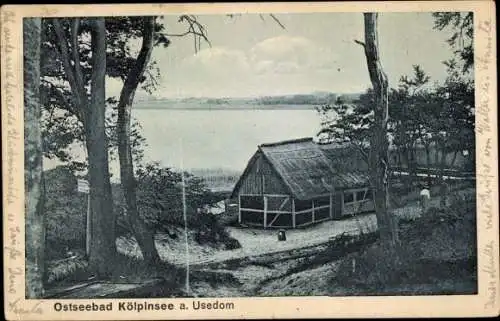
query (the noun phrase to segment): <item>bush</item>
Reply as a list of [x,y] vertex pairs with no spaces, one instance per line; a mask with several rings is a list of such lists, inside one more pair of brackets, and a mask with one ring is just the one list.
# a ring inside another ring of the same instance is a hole
[[207,244],[212,246],[216,246],[222,243],[226,247],[224,248],[230,250],[240,248],[241,244],[235,239],[231,237],[227,231],[218,221],[215,215],[211,214],[202,214],[197,216],[197,219],[193,225],[196,232],[195,236],[195,240],[200,244]]
[[60,166],[44,172],[45,185],[44,204],[44,209],[46,233],[46,254],[49,259],[61,258],[66,257],[68,251],[72,249],[85,249],[85,234],[87,203],[87,195],[76,192],[76,178],[69,167],[64,166]]
[[[167,233],[173,237],[172,229],[184,228],[185,224],[183,205],[183,190],[185,194],[187,227],[195,232],[195,240],[199,243],[214,246],[225,244],[227,248],[236,248],[241,246],[237,240],[232,240],[222,224],[218,220],[214,214],[201,213],[197,210],[207,204],[212,204],[220,200],[222,196],[211,192],[205,185],[203,180],[188,173],[184,173],[184,190],[183,187],[182,174],[169,168],[163,168],[153,163],[140,168],[137,172],[137,180],[138,184],[137,193],[138,209],[141,217],[152,230]],[[128,223],[124,214],[124,199],[120,189],[114,191],[116,207],[118,211],[118,225],[126,234]]]
[[[46,189],[44,204],[44,213],[46,217],[46,255],[49,260],[64,258],[68,256],[68,252],[85,252],[86,215],[87,209],[87,195],[76,192],[77,180],[70,167],[60,166],[44,172]],[[176,233],[170,233],[175,229],[184,227],[182,196],[182,175],[167,168],[161,168],[156,165],[149,165],[138,170],[138,183],[137,194],[139,211],[140,215],[152,230],[166,232],[174,238]],[[185,186],[187,209],[186,210],[188,227],[196,232],[196,237],[199,243],[215,246],[223,244],[230,250],[241,246],[237,240],[232,239],[214,215],[197,213],[197,209],[203,205],[213,203],[219,199],[205,187],[201,180],[185,172]],[[117,236],[128,235],[132,233],[130,226],[125,214],[125,201],[120,184],[113,184],[112,188],[114,207],[117,217]]]
[[450,197],[452,201],[450,205],[443,209],[437,208],[431,208],[421,217],[414,220],[403,221],[400,231],[401,243],[396,252],[389,251],[387,247],[379,242],[361,251],[349,255],[339,262],[338,271],[333,281],[345,286],[354,286],[377,294],[389,287],[401,287],[405,285],[426,283],[435,284],[439,288],[439,282],[449,279],[462,281],[475,278],[475,268],[471,266],[471,262],[475,262],[476,254],[476,230],[475,226],[476,206],[474,197],[457,194]]

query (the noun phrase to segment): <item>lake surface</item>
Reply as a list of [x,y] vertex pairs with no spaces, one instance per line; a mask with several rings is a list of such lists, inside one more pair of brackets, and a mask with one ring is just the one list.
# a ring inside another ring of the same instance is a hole
[[314,136],[319,131],[320,117],[312,106],[299,109],[269,108],[258,106],[262,109],[251,108],[247,109],[184,110],[176,109],[133,109],[133,117],[142,125],[142,132],[148,144],[145,148],[145,161],[157,161],[166,166],[190,168],[224,168],[242,171],[259,144],[276,142],[284,140]]
[[[255,105],[233,108],[229,106],[211,108],[206,106],[191,106],[187,109],[182,109],[177,106],[171,109],[167,107],[159,108],[136,108],[132,110],[132,117],[142,125],[142,133],[148,146],[144,146],[144,162],[159,162],[162,166],[167,167],[190,169],[219,169],[242,172],[253,154],[257,149],[257,145],[313,136],[320,130],[320,117],[312,105],[293,106],[273,105],[267,106]],[[71,152],[77,160],[84,161],[86,157],[86,150],[82,144],[73,144]],[[111,181],[119,182],[119,168],[118,159],[110,160]],[[44,158],[44,169],[49,169],[62,164],[58,160]]]

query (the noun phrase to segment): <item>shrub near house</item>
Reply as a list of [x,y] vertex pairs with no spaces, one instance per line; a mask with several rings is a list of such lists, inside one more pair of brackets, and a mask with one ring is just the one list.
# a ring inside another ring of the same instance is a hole
[[[84,254],[85,248],[86,215],[87,207],[87,194],[76,192],[77,179],[70,168],[65,166],[59,166],[44,172],[46,190],[44,202],[46,221],[47,259],[52,260],[64,258],[73,253]],[[182,196],[181,175],[169,169],[151,165],[138,173],[138,200],[140,215],[147,223],[149,227],[159,232],[167,232],[173,236],[176,229],[184,227],[184,222],[182,208]],[[186,173],[186,195],[188,228],[196,233],[196,239],[201,243],[216,246],[224,243],[226,248],[237,248],[241,246],[236,240],[232,239],[216,217],[210,214],[198,215],[196,209],[203,204],[214,202],[214,194],[204,187],[202,180]],[[114,209],[117,214],[117,227],[119,235],[131,235],[130,227],[125,215],[125,204],[120,184],[113,184],[112,188],[114,201]]]
[[[159,232],[166,232],[170,235],[176,235],[174,231],[179,228],[184,228],[183,197],[183,183],[184,188],[187,225],[189,229],[195,232],[195,240],[199,243],[214,246],[224,244],[227,249],[240,248],[238,241],[230,237],[215,215],[207,213],[199,213],[198,209],[207,204],[213,204],[220,200],[221,196],[208,190],[202,179],[186,172],[184,174],[184,184],[182,174],[169,168],[160,167],[158,164],[152,163],[138,169],[137,173],[138,191],[137,197],[140,214],[149,227]],[[117,208],[124,209],[123,196],[117,195]],[[119,222],[125,222],[119,225],[126,225],[123,210],[119,216]]]

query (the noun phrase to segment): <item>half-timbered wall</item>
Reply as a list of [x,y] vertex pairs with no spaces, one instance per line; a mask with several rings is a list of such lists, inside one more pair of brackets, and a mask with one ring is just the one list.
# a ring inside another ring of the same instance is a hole
[[261,153],[247,175],[243,179],[239,193],[241,195],[248,195],[255,194],[253,195],[272,194],[289,194],[285,186],[277,174],[272,168],[268,161],[267,161]]

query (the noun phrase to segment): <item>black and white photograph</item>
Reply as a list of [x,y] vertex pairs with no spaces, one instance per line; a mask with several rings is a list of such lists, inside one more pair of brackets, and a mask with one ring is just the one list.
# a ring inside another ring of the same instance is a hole
[[[22,18],[22,101],[24,174],[23,250],[23,300],[47,300],[50,313],[82,311],[78,299],[93,299],[86,311],[147,312],[155,310],[236,310],[234,298],[362,297],[479,296],[481,280],[491,279],[485,296],[498,314],[498,244],[478,247],[478,229],[487,214],[479,206],[490,207],[492,225],[498,218],[497,180],[487,182],[490,194],[478,192],[484,179],[499,174],[478,164],[478,136],[492,130],[478,109],[485,103],[478,95],[478,70],[489,63],[475,53],[478,32],[493,25],[480,23],[473,6],[471,10],[302,12],[240,10],[205,13],[187,10],[120,15],[107,8],[106,15],[54,14]],[[190,298],[179,306],[143,299],[180,299]],[[26,310],[15,302],[9,305],[14,313]],[[498,236],[498,226],[490,225],[491,233]],[[100,299],[141,299],[124,302]]]

